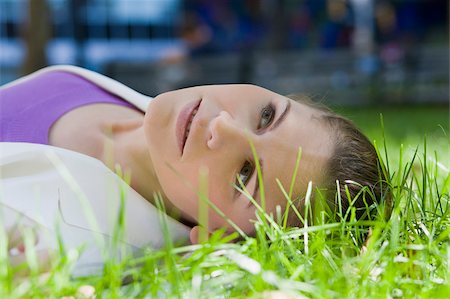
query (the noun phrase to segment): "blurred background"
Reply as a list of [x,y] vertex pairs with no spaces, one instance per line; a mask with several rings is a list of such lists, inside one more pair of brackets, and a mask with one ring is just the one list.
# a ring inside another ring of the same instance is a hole
[[4,83],[48,65],[57,64],[76,64],[108,75],[148,95],[154,95],[172,89],[202,84],[225,83],[251,83],[263,86],[283,94],[303,92],[330,104],[362,105],[386,103],[431,103],[448,105],[449,93],[448,0],[193,0],[0,0],[0,83]]

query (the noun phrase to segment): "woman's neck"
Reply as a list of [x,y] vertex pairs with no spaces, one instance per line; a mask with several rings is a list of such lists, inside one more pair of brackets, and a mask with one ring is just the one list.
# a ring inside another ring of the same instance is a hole
[[186,225],[192,225],[192,220],[188,220],[183,218],[182,214],[164,195],[153,167],[144,132],[143,119],[137,118],[114,121],[113,123],[104,124],[102,131],[105,132],[105,139],[103,156],[99,159],[113,171],[117,173],[116,168],[120,165],[121,172],[126,175],[131,175],[130,185],[133,189],[150,202],[154,204],[154,193],[159,192],[162,196],[166,209],[166,213],[170,216],[181,221]]
[[103,126],[103,130],[105,134],[104,150],[101,159],[108,168],[117,173],[118,166],[124,176],[130,176],[130,186],[136,191],[149,201],[153,202],[153,193],[161,191],[156,175],[154,171],[150,155],[148,150],[144,133],[143,122],[143,118],[135,118],[116,121]]

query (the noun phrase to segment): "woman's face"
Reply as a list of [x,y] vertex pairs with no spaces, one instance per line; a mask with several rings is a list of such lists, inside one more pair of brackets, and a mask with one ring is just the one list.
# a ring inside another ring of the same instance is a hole
[[[260,87],[251,85],[214,85],[195,87],[168,92],[158,96],[149,104],[144,123],[148,147],[157,177],[165,197],[167,207],[178,211],[185,218],[197,223],[198,208],[200,200],[198,196],[200,171],[207,170],[208,194],[209,200],[244,231],[250,233],[253,229],[252,219],[255,219],[255,208],[246,197],[234,188],[238,175],[259,204],[262,189],[258,187],[257,173],[250,143],[254,144],[262,169],[266,208],[267,212],[274,213],[276,205],[286,207],[286,200],[276,181],[277,178],[288,193],[291,182],[299,149],[302,148],[302,156],[294,187],[293,198],[304,196],[309,181],[320,182],[325,164],[330,155],[331,147],[330,134],[317,118],[320,112],[306,105],[295,102],[285,97]],[[210,208],[209,213],[209,231],[222,227],[230,227],[224,219]]]

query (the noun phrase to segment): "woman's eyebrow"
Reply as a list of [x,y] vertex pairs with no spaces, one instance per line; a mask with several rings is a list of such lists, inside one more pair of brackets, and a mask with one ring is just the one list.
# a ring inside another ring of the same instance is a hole
[[290,110],[291,104],[290,100],[286,99],[287,103],[285,109],[278,119],[274,122],[272,127],[271,130],[273,130],[281,124],[284,119],[285,119],[287,115]]

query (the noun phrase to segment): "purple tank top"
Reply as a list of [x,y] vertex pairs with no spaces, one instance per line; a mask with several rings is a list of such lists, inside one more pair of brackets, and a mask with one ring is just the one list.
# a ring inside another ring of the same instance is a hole
[[49,131],[54,122],[58,120],[62,115],[80,106],[98,103],[109,103],[136,109],[134,106],[118,97],[111,94],[100,87],[81,77],[71,73],[60,71],[53,71],[38,76],[34,78],[0,91],[0,142],[24,142],[44,144],[48,144]]

